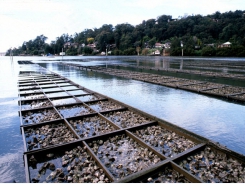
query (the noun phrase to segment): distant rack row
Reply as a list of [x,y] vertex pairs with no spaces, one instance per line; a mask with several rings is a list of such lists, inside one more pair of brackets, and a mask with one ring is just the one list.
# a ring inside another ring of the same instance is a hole
[[130,71],[124,70],[107,68],[103,67],[91,66],[83,66],[79,64],[69,63],[59,62],[64,65],[78,68],[82,70],[92,70],[92,71],[104,73],[116,76],[118,76],[132,79],[151,83],[165,86],[170,87],[191,91],[207,95],[210,95],[219,97],[223,97],[228,99],[235,100],[240,102],[244,102],[245,100],[245,88],[226,85],[215,83],[210,82],[206,82],[195,80],[185,79],[173,77],[147,73]]
[[245,178],[239,176],[245,176],[245,157],[205,138],[151,115],[134,108],[111,98],[90,90],[75,83],[66,78],[31,63],[19,61],[28,71],[21,72],[18,83],[21,127],[25,150],[24,155],[27,182],[86,182],[90,183],[107,182],[210,182],[245,182]]
[[[204,76],[209,77],[226,78],[240,80],[245,80],[245,75],[243,74],[235,74],[229,73],[217,72],[209,71],[193,70],[181,69],[167,68],[151,67],[142,66],[122,65],[112,65],[115,66],[126,67],[142,69],[151,70],[167,72],[174,73],[179,73],[190,74]],[[245,70],[233,69],[231,69],[232,71],[243,72],[245,73]],[[198,67],[201,69],[205,69],[205,67]],[[211,69],[213,68],[209,68],[207,69]],[[230,69],[229,70],[230,72]]]

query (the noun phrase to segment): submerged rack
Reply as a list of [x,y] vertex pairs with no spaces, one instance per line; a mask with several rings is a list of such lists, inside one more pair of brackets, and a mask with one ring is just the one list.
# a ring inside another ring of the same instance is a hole
[[18,83],[21,128],[24,144],[24,159],[27,182],[86,182],[90,183],[107,182],[192,182],[245,182],[244,174],[245,166],[245,157],[214,142],[182,128],[106,96],[90,90],[73,82],[66,78],[52,72],[39,73],[33,72],[20,74]]
[[239,87],[220,84],[216,83],[208,82],[203,82],[196,80],[192,80],[179,78],[175,77],[165,76],[140,72],[136,72],[124,70],[108,68],[101,67],[95,66],[83,66],[79,64],[67,63],[61,62],[60,64],[72,67],[75,67],[81,70],[91,70],[95,72],[98,72],[132,79],[151,83],[169,87],[181,89],[212,96],[220,97],[225,98],[229,100],[236,100],[236,101],[244,103],[245,101],[245,88],[243,87]]
[[[209,77],[227,78],[232,79],[241,80],[245,80],[245,75],[243,74],[239,74],[225,73],[217,72],[207,71],[203,71],[192,69],[193,70],[183,69],[166,68],[152,67],[141,66],[137,66],[129,65],[131,66],[125,65],[112,65],[116,67],[121,67],[128,68],[126,67],[141,69],[150,70],[161,71],[173,73],[182,73],[196,75],[204,76]],[[232,70],[239,71],[245,71],[243,70],[234,69]],[[200,67],[201,69],[205,69],[205,67]],[[220,67],[222,67],[222,65],[217,65]],[[230,65],[229,67],[231,67]]]

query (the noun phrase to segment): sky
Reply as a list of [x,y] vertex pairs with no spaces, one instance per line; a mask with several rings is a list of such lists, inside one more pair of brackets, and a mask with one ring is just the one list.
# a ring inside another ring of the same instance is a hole
[[204,16],[215,13],[217,11],[222,13],[230,11],[241,10],[245,10],[245,0],[103,0],[105,1],[99,0],[0,0],[0,52],[4,52],[11,48],[18,47],[22,45],[24,41],[34,40],[37,36],[42,35],[48,37],[47,42],[55,41],[57,36],[58,37],[67,32],[70,36],[88,29],[99,28],[104,24],[112,24],[113,26],[124,23],[128,23],[134,26],[140,24],[144,20],[155,18],[162,15],[170,15],[174,18],[178,18],[179,16],[200,14]]

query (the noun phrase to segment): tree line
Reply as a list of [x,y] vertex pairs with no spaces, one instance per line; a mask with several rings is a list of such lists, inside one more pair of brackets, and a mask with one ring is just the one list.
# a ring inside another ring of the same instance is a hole
[[[171,49],[166,49],[171,55],[176,56],[181,55],[182,48],[184,50],[184,56],[245,56],[245,11],[237,10],[223,13],[217,12],[207,16],[197,15],[191,15],[182,17],[179,19],[174,19],[169,15],[162,15],[154,19],[144,20],[139,24],[135,26],[128,23],[118,24],[114,27],[110,24],[103,24],[100,28],[86,29],[79,33],[76,33],[72,35],[63,34],[50,43],[45,43],[47,37],[43,35],[38,36],[32,40],[23,42],[22,46],[19,47],[12,50],[14,55],[40,55],[44,53],[59,54],[63,49],[66,53],[66,55],[76,55],[80,54],[95,55],[101,52],[109,51],[113,55],[135,55],[138,51],[142,54],[148,54],[150,51],[155,49],[155,43],[171,43]],[[223,43],[228,41],[232,43],[230,48],[219,48],[218,46]],[[67,43],[71,43],[70,47],[63,47]],[[92,48],[88,44],[95,44],[96,48]],[[10,48],[6,53],[10,55]],[[162,52],[164,48],[158,48]],[[183,42],[183,47],[179,44]]]

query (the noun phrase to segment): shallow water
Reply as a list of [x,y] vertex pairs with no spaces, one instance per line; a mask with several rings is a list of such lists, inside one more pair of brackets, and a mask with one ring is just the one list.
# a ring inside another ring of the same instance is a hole
[[[53,58],[52,61],[39,61],[44,57],[15,57],[12,63],[8,57],[0,57],[0,117],[1,121],[0,126],[0,182],[25,182],[25,177],[23,161],[23,144],[22,137],[20,133],[20,119],[18,115],[19,108],[18,103],[17,77],[20,70],[24,70],[26,67],[17,64],[17,60],[32,60],[37,63],[41,63],[41,65],[52,71],[56,72],[89,89],[108,96],[146,112],[201,135],[207,138],[225,145],[229,148],[240,153],[245,154],[245,137],[244,133],[245,125],[245,108],[244,104],[228,101],[224,99],[207,96],[185,91],[123,78],[87,71],[82,71],[69,67],[58,65],[56,60],[61,58]],[[116,64],[125,64],[151,66],[170,67],[174,68],[180,66],[180,59],[168,57],[168,61],[164,63],[164,59],[159,57],[140,57],[140,60],[135,57],[111,57],[106,59],[105,57],[63,57],[68,62],[75,62],[71,60],[80,58],[82,64],[89,66],[108,66]],[[185,58],[183,62],[202,62],[206,61],[221,62],[229,62],[231,61],[245,63],[245,58]],[[32,70],[33,66],[27,66],[28,70]],[[54,94],[50,93],[51,97]]]

